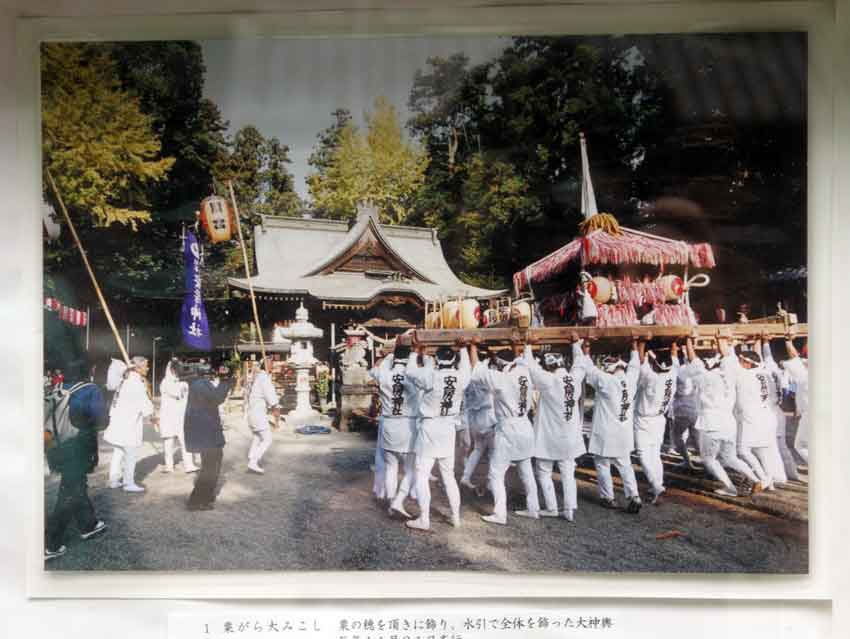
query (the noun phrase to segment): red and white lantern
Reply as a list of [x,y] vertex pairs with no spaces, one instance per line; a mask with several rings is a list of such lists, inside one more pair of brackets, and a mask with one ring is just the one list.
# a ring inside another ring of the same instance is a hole
[[206,198],[201,202],[200,215],[201,222],[211,242],[216,243],[227,241],[231,239],[234,230],[235,222],[235,217],[229,203],[225,198],[218,196],[211,196]]

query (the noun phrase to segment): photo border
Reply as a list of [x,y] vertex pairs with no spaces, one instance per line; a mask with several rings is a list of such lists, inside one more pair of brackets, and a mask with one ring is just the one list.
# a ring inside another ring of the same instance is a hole
[[336,599],[361,598],[558,597],[589,598],[606,596],[681,599],[774,599],[823,600],[831,597],[829,505],[832,464],[832,426],[842,404],[828,382],[840,366],[830,349],[833,312],[832,277],[833,249],[840,220],[832,207],[833,163],[836,158],[833,54],[835,17],[827,2],[743,2],[734,3],[685,3],[641,6],[612,4],[511,7],[410,9],[396,10],[288,11],[272,14],[193,15],[18,19],[19,180],[26,235],[19,239],[27,306],[21,322],[36,329],[26,335],[25,351],[38,355],[21,364],[25,383],[25,424],[39,419],[42,357],[42,256],[40,216],[39,42],[46,41],[82,41],[328,37],[558,35],[804,31],[808,33],[808,223],[809,321],[813,352],[811,398],[812,422],[819,425],[810,450],[817,463],[810,467],[809,575],[686,575],[675,573],[561,573],[509,574],[482,572],[291,571],[287,572],[45,572],[42,549],[44,513],[41,434],[34,430],[28,453],[33,508],[27,552],[27,590],[29,597]]

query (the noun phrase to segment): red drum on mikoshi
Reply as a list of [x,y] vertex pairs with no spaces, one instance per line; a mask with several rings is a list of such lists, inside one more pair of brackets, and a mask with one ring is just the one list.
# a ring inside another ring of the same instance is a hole
[[604,304],[610,301],[613,295],[614,285],[608,278],[600,276],[595,276],[588,284],[588,291],[594,301],[598,304]]
[[666,275],[661,278],[661,283],[664,293],[666,301],[677,301],[683,296],[685,288],[684,285],[684,281],[679,276],[673,275]]
[[230,240],[234,230],[235,218],[229,203],[225,198],[218,196],[211,196],[206,198],[201,202],[200,215],[201,222],[209,237],[212,243],[217,243]]

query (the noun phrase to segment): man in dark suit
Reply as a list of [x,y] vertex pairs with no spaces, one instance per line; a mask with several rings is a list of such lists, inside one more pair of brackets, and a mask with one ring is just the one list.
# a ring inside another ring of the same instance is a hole
[[184,426],[185,443],[189,452],[201,454],[201,468],[188,502],[188,510],[212,510],[223,456],[225,440],[218,408],[225,400],[233,385],[233,380],[227,368],[222,366],[214,372],[212,370],[190,382],[189,387]]

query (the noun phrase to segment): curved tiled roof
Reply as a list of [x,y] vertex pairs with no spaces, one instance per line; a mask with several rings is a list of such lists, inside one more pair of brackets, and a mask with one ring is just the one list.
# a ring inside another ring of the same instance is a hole
[[[484,298],[504,294],[505,290],[490,290],[466,284],[457,277],[448,264],[435,230],[425,228],[383,225],[378,223],[376,210],[361,210],[355,225],[351,227],[344,221],[266,216],[262,217],[262,223],[254,228],[255,249],[258,274],[250,279],[254,289],[257,293],[310,295],[319,299],[364,303],[378,295],[405,293],[415,295],[424,301],[446,296],[460,296]],[[376,277],[362,272],[338,271],[327,274],[321,272],[346,255],[369,228],[389,254],[407,266],[413,276],[402,279]],[[228,278],[229,285],[247,290],[247,280],[243,278]]]

